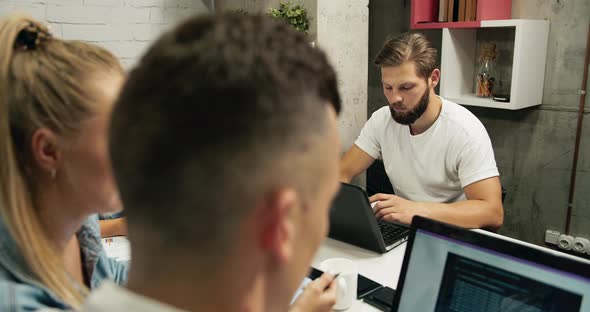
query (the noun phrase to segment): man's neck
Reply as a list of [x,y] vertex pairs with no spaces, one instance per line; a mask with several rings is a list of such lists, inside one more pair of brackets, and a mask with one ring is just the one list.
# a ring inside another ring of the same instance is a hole
[[432,89],[429,96],[429,102],[427,110],[424,113],[416,122],[410,125],[410,131],[412,135],[418,135],[428,130],[434,123],[438,118],[440,114],[442,107],[442,102],[441,98],[436,95]]

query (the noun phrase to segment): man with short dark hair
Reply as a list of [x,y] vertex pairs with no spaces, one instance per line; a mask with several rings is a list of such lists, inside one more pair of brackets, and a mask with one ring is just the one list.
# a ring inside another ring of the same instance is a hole
[[[327,232],[329,206],[339,186],[338,177],[339,141],[336,118],[341,106],[335,75],[323,52],[310,46],[303,35],[284,23],[265,16],[221,15],[191,18],[159,39],[131,73],[114,110],[110,131],[110,149],[115,175],[126,210],[133,261],[128,283],[129,291],[107,284],[89,297],[85,311],[125,310],[254,311],[287,311],[292,296],[309,269],[311,260]],[[335,286],[332,275],[326,274],[308,287],[291,311],[330,311],[335,301]]]
[[440,79],[440,72],[436,65],[437,51],[425,36],[415,33],[406,33],[388,38],[375,60],[374,64],[380,67],[384,94],[389,105],[376,111],[363,128],[357,140],[341,160],[341,180],[347,182],[365,170],[378,158],[383,158],[385,169],[396,194],[377,194],[371,197],[377,218],[409,224],[414,216],[419,215],[466,227],[497,229],[503,224],[503,212],[499,176],[490,139],[483,125],[473,114],[463,107],[436,95],[434,90]]

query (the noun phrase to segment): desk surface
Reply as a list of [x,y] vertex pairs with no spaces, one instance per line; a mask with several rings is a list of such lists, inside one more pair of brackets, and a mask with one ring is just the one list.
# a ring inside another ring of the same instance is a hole
[[[406,247],[406,242],[400,245],[383,255],[373,252],[328,238],[327,237],[320,247],[312,263],[314,267],[319,268],[319,264],[323,261],[330,258],[346,258],[355,262],[359,268],[359,273],[381,284],[395,289],[397,285],[398,280]],[[102,241],[108,256],[121,261],[129,260],[131,256],[129,243],[125,237],[114,237],[112,238],[103,238]],[[379,310],[357,299],[348,311],[368,312],[379,311]]]
[[[358,267],[359,273],[379,283],[394,289],[397,287],[398,278],[400,274],[401,268],[406,247],[406,243],[401,244],[392,250],[382,255],[351,245],[327,238],[320,247],[312,263],[314,267],[319,268],[319,264],[326,259],[338,257],[350,259],[356,263]],[[370,312],[379,310],[357,299],[348,311]]]

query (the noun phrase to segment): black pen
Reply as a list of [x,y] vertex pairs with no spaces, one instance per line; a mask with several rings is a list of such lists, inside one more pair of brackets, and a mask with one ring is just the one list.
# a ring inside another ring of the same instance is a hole
[[[340,274],[341,273],[336,273],[333,278],[331,282],[330,283],[330,284],[336,280],[336,279]],[[324,289],[326,289],[330,286],[328,285],[329,286]]]

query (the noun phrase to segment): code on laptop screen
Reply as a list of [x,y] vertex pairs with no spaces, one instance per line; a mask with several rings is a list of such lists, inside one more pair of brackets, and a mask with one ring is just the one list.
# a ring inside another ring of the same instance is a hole
[[590,312],[590,279],[577,274],[561,271],[551,267],[461,241],[424,230],[418,228],[413,242],[398,307],[398,312],[433,311],[439,312],[454,311],[478,311],[558,312],[580,311]]
[[550,312],[575,312],[580,311],[582,296],[578,294],[507,271],[501,268],[463,257],[453,253],[448,253],[435,310],[437,312],[466,311],[475,311],[490,312],[495,311]]

